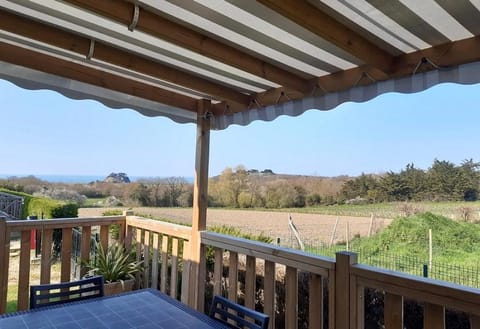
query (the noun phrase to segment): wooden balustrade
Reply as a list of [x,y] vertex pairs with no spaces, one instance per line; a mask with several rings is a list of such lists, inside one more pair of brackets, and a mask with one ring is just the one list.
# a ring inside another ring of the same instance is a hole
[[[175,298],[180,298],[182,302],[187,304],[188,300],[188,292],[189,272],[183,269],[189,269],[189,253],[190,249],[188,245],[191,235],[191,228],[186,226],[179,225],[133,216],[126,216],[127,241],[136,241],[137,260],[143,259],[144,263],[144,272],[137,279],[137,284],[141,287],[150,287],[166,293]],[[181,281],[183,287],[177,287]]]
[[[309,308],[309,328],[323,328],[325,314],[324,313],[324,282],[328,282],[329,290],[328,310],[329,314],[333,314],[335,307],[334,290],[332,285],[335,281],[335,262],[331,259],[307,254],[303,252],[249,240],[208,232],[202,232],[201,241],[205,246],[212,247],[214,252],[213,294],[226,294],[230,300],[238,301],[240,283],[244,283],[244,302],[247,307],[255,308],[255,297],[257,290],[262,289],[264,298],[264,312],[271,317],[270,328],[275,328],[276,314],[275,305],[285,304],[285,328],[294,329],[298,327],[299,305]],[[329,328],[335,328],[334,318],[329,316]],[[299,284],[308,290],[299,295]],[[280,291],[284,291],[284,300],[280,303],[276,302],[282,298]],[[263,282],[263,287],[257,287],[255,282]],[[223,275],[224,267],[228,267],[227,274]],[[222,290],[222,281],[226,282],[226,287]],[[299,275],[306,280],[300,282]],[[257,280],[260,276],[262,280]]]
[[[384,293],[384,320],[386,329],[404,328],[404,303],[405,299],[413,300],[422,305],[424,310],[423,319],[425,329],[440,329],[445,328],[446,319],[445,312],[446,308],[465,313],[470,317],[470,329],[480,329],[480,324],[478,320],[480,316],[480,289],[472,288],[446,282],[424,278],[377,268],[365,265],[356,264],[356,257],[348,252],[341,255],[337,254],[337,264],[340,257],[345,257],[350,264],[350,284],[349,288],[350,300],[348,314],[350,318],[351,328],[364,329],[364,316],[363,301],[365,288],[375,289]],[[343,326],[338,329],[348,328]]]
[[[41,246],[39,283],[51,283],[52,248],[54,229],[61,230],[62,234],[62,239],[60,255],[60,282],[71,281],[72,229],[78,227],[88,236],[82,242],[82,246],[81,259],[88,261],[89,251],[85,245],[88,241],[88,249],[90,246],[90,233],[93,227],[99,227],[101,243],[107,246],[108,242],[108,233],[110,225],[117,224],[122,225],[125,220],[125,216],[107,216],[109,217],[86,218],[53,219],[45,220],[24,220],[8,221],[0,219],[0,314],[6,312],[9,275],[11,240],[11,235],[16,234],[20,236],[20,250],[18,276],[17,310],[27,310],[29,303],[29,288],[31,277],[30,273],[31,255],[31,232],[34,230],[42,232]],[[120,238],[123,239],[122,232]]]
[[[452,309],[467,313],[470,317],[470,329],[480,329],[480,290],[357,264],[355,253],[341,252],[333,259],[311,255],[303,252],[257,242],[204,231],[200,235],[202,249],[207,250],[207,259],[212,268],[207,268],[210,288],[207,299],[213,294],[222,294],[234,301],[240,301],[250,308],[256,308],[256,297],[261,288],[263,297],[263,311],[271,317],[270,328],[283,327],[291,329],[297,328],[299,319],[308,313],[308,319],[304,319],[309,328],[323,328],[326,322],[331,329],[363,329],[365,325],[365,289],[375,289],[384,296],[384,324],[387,329],[403,328],[405,299],[417,301],[423,305],[424,329],[445,328],[445,309]],[[90,235],[93,230],[98,231],[102,245],[106,246],[109,242],[108,234],[110,225],[120,224],[120,240],[124,240],[127,247],[134,245],[138,259],[144,259],[145,269],[136,282],[139,287],[154,287],[188,304],[192,282],[190,250],[192,231],[189,227],[136,217],[127,212],[123,216],[21,221],[10,221],[0,218],[0,314],[6,311],[10,253],[12,232],[20,237],[20,249],[18,279],[18,310],[25,310],[28,306],[28,287],[31,283],[31,257],[30,242],[32,230],[40,230],[42,234],[41,262],[39,266],[39,282],[50,283],[53,236],[54,230],[60,229],[63,235],[60,259],[60,281],[70,281],[70,256],[72,252],[72,228],[80,227],[83,232],[80,249],[82,261],[90,257]],[[203,273],[199,280],[203,280]]]

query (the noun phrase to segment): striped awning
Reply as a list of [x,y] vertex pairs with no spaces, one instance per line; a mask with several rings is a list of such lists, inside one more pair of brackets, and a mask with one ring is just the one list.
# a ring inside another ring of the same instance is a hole
[[196,122],[199,100],[206,99],[211,102],[208,115],[214,129],[224,129],[233,124],[246,125],[255,120],[272,120],[281,115],[297,116],[310,109],[329,110],[346,101],[366,101],[386,92],[418,92],[442,82],[470,84],[480,82],[480,0],[308,0],[189,0],[144,0],[136,1],[106,0],[0,0],[0,77],[25,88],[54,90],[72,98],[97,100],[112,108],[130,108],[149,116],[165,116],[177,122]]

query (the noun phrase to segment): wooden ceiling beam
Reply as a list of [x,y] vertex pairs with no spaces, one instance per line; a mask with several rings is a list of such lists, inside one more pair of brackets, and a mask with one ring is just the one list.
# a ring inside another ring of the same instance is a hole
[[274,0],[256,0],[259,2],[282,15],[343,50],[349,53],[363,62],[367,65],[387,73],[391,70],[391,65],[394,57],[384,50],[378,47],[362,36],[334,19],[313,5],[304,0],[284,0],[280,1]]
[[[220,100],[224,100],[229,103],[235,103],[241,107],[248,106],[250,100],[250,96],[227,87],[154,61],[133,54],[106,44],[96,41],[92,59],[93,58],[131,70],[141,73],[166,81],[210,95]],[[35,40],[86,56],[89,52],[90,40],[84,37],[65,31],[3,11],[0,11],[0,29],[14,33]],[[233,104],[232,107],[238,107]]]
[[121,76],[99,70],[97,68],[86,66],[80,63],[48,55],[18,46],[2,42],[0,42],[0,60],[6,62],[36,70],[61,77],[67,78],[104,88],[120,92],[166,105],[184,109],[193,112],[197,112],[197,99],[183,95]]
[[[140,11],[138,21],[135,29],[139,30],[172,43],[218,61],[280,85],[297,92],[306,93],[311,92],[311,87],[307,80],[293,73],[271,64],[223,43],[156,14],[140,7]],[[69,2],[100,15],[121,23],[128,27],[132,21],[134,5],[128,1],[108,0],[66,0]]]
[[[427,69],[434,70],[436,65],[440,69],[462,64],[480,61],[480,36],[470,38],[452,42],[418,51],[395,58],[391,77],[399,77],[414,73],[416,68],[418,73]],[[431,62],[421,63],[424,58]]]

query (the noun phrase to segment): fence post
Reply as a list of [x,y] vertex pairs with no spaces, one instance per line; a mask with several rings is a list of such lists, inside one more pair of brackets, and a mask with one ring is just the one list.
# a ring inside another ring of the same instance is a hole
[[352,265],[357,264],[357,254],[355,253],[343,251],[345,252],[336,252],[335,279],[335,328],[340,329],[350,329],[350,323],[357,323],[356,290],[355,280],[351,280],[350,267]]

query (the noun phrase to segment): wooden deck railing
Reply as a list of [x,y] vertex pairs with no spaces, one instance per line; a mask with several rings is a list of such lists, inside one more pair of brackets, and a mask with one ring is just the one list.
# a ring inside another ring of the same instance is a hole
[[189,275],[188,271],[183,271],[182,268],[188,268],[189,257],[188,256],[191,231],[190,227],[132,216],[127,216],[126,223],[126,241],[127,245],[136,242],[136,252],[138,260],[143,259],[144,263],[144,272],[137,277],[137,283],[139,287],[150,287],[161,291],[187,304]]
[[[12,233],[20,236],[20,248],[18,276],[17,310],[27,310],[29,303],[30,269],[31,259],[31,230],[39,230],[42,234],[42,241],[40,262],[40,275],[39,282],[43,284],[51,282],[51,266],[53,237],[54,229],[61,229],[62,235],[60,261],[60,282],[71,281],[72,228],[80,227],[83,233],[82,238],[81,260],[88,261],[90,254],[90,234],[93,227],[99,227],[100,239],[103,246],[107,246],[109,229],[110,225],[118,223],[121,227],[120,231],[125,233],[125,216],[111,216],[109,217],[38,220],[29,220],[7,221],[0,219],[0,314],[6,312],[8,283],[9,279],[10,241]],[[119,238],[123,240],[124,236],[122,233]]]
[[[334,294],[335,274],[335,263],[333,259],[311,255],[298,251],[279,247],[268,244],[242,239],[204,231],[200,237],[203,244],[213,248],[214,252],[213,294],[223,294],[222,287],[222,282],[226,282],[226,294],[230,300],[237,301],[239,294],[239,273],[244,271],[244,305],[255,310],[255,300],[258,290],[263,291],[263,312],[270,316],[270,328],[274,328],[277,320],[276,314],[280,311],[278,304],[284,303],[284,327],[293,329],[298,327],[299,311],[308,312],[308,328],[322,328],[326,314],[324,314],[324,283],[328,284],[328,316],[330,328],[335,328],[334,320],[335,304]],[[299,296],[299,288],[302,284],[307,287],[308,303],[303,303],[307,298],[304,291]],[[239,258],[245,258],[243,268],[239,269]],[[299,282],[299,273],[309,282]],[[309,310],[299,310],[299,302]],[[262,288],[255,285],[258,281],[263,282]],[[224,278],[224,267],[228,268],[228,272]],[[228,257],[224,259],[224,252],[228,252]],[[280,291],[284,292],[284,296],[280,296]],[[260,275],[262,280],[257,280]],[[278,276],[279,271],[282,275]]]
[[[383,297],[385,328],[402,328],[405,317],[404,299],[419,301],[423,306],[424,329],[445,328],[445,308],[466,312],[470,318],[470,329],[480,329],[480,290],[357,264],[355,253],[338,253],[335,259],[325,258],[271,245],[209,232],[201,232],[201,242],[207,253],[207,303],[212,294],[222,294],[251,308],[259,308],[271,316],[271,328],[282,327],[292,329],[299,328],[299,319],[305,320],[300,325],[310,328],[361,329],[365,328],[365,289],[376,289]],[[191,228],[179,225],[141,218],[126,214],[121,216],[28,221],[7,221],[0,219],[0,314],[6,311],[9,270],[10,237],[13,232],[20,236],[20,249],[18,279],[18,310],[25,310],[28,306],[28,287],[30,283],[30,233],[33,228],[43,233],[39,282],[47,283],[51,282],[51,251],[54,229],[61,229],[63,234],[60,262],[60,281],[70,281],[70,256],[72,252],[72,227],[80,227],[83,233],[81,244],[81,259],[88,260],[91,229],[99,230],[101,244],[106,245],[109,241],[109,226],[115,224],[121,225],[120,238],[128,245],[135,243],[138,259],[144,259],[145,271],[137,278],[138,287],[154,287],[188,304],[190,286],[192,279],[189,272]]]

